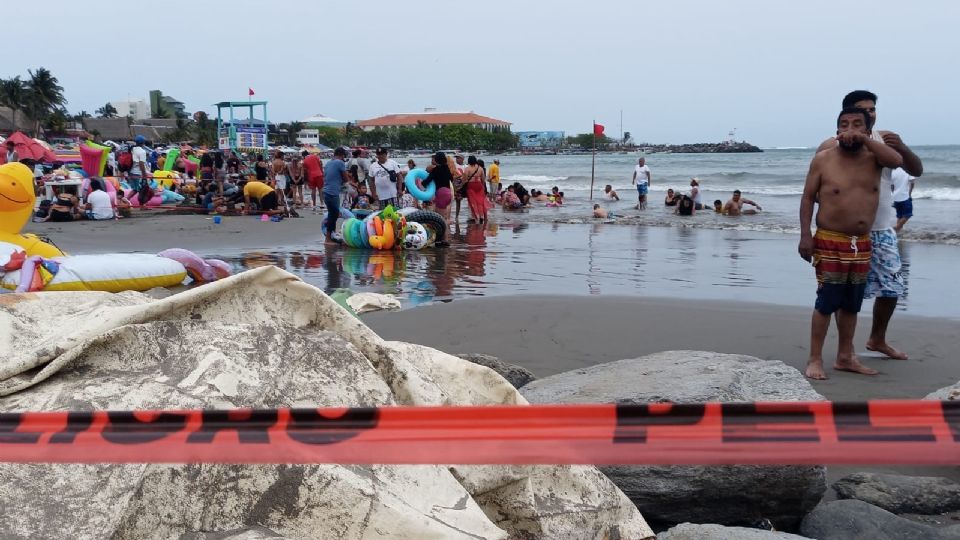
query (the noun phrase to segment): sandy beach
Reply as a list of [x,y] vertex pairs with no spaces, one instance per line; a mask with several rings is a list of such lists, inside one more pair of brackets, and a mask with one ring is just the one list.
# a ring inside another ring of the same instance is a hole
[[[363,321],[385,338],[423,344],[452,353],[484,353],[529,368],[538,378],[609,361],[638,357],[665,350],[699,350],[744,354],[783,362],[802,371],[807,358],[810,309],[749,303],[644,298],[524,296],[472,299],[440,304],[397,313],[373,313],[362,316]],[[881,373],[870,377],[828,370],[829,381],[810,381],[816,391],[833,401],[921,398],[935,390],[960,380],[960,364],[955,361],[960,344],[956,321],[897,314],[891,326],[891,341],[912,355],[910,361],[885,360],[863,349],[871,318],[865,314],[860,318],[856,346],[864,362]],[[828,466],[828,484],[854,472],[865,471],[954,478],[960,482],[960,471],[953,467]],[[824,356],[829,360],[837,352],[835,327],[828,336]],[[826,491],[825,500],[836,498],[832,490]]]
[[[802,371],[808,352],[809,309],[748,303],[647,298],[522,296],[472,299],[434,305],[397,313],[373,313],[362,316],[364,321],[385,338],[415,342],[453,353],[486,353],[526,367],[540,377],[605,362],[641,356],[665,350],[691,349],[743,354],[782,361]],[[863,313],[856,343],[866,363],[882,372],[873,377],[830,371],[828,381],[811,381],[817,391],[829,399],[839,401],[890,398],[920,398],[934,390],[960,380],[960,365],[955,359],[960,343],[956,322],[904,315],[896,316],[891,327],[891,340],[912,355],[908,362],[882,359],[862,349],[871,318]],[[836,337],[832,330],[826,344],[825,359],[835,355]]]

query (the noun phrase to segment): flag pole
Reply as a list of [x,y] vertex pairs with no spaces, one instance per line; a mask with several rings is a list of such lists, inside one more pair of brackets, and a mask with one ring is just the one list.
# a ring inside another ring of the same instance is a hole
[[592,201],[593,195],[595,172],[596,143],[596,124],[594,119],[592,128],[593,136],[593,149],[592,154],[591,177],[591,183],[589,200]]

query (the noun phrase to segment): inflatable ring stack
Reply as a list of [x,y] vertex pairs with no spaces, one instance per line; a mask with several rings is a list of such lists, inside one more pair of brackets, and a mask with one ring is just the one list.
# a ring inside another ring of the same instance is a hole
[[363,248],[370,248],[383,251],[398,248],[416,250],[446,241],[447,226],[443,217],[434,212],[413,209],[395,210],[391,205],[381,211],[373,213],[363,219],[352,217],[343,222],[340,231],[344,242],[348,247]]

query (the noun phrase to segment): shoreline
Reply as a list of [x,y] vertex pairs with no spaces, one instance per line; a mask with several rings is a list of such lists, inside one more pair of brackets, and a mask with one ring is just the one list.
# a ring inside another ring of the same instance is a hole
[[[52,241],[72,255],[126,252],[155,253],[168,248],[186,248],[205,258],[224,259],[237,271],[273,263],[329,293],[338,288],[397,295],[404,307],[476,297],[528,295],[573,295],[642,298],[665,297],[692,300],[745,301],[807,308],[813,304],[816,286],[812,269],[797,256],[795,239],[781,234],[750,231],[585,224],[501,223],[455,227],[449,248],[414,251],[380,251],[324,246],[320,228],[322,215],[304,211],[304,218],[291,218],[278,222],[260,222],[256,216],[225,217],[219,226],[208,216],[159,216],[115,221],[33,224],[29,229],[51,236]],[[900,303],[897,313],[960,320],[960,289],[942,287],[953,280],[951,269],[960,265],[960,247],[925,243],[903,243],[901,247],[909,290]]]
[[[498,207],[491,211],[491,223],[508,227],[520,224],[577,225],[639,226],[681,230],[700,230],[769,233],[793,238],[799,235],[799,227],[765,220],[776,214],[769,212],[763,214],[733,217],[717,215],[711,210],[702,211],[691,217],[677,216],[665,211],[652,200],[650,209],[643,211],[636,210],[623,199],[612,209],[618,217],[606,219],[592,218],[587,200],[574,197],[564,207],[553,209],[534,202],[534,207],[520,211],[504,211]],[[140,223],[144,220],[177,223],[178,227],[165,227],[171,231],[182,231],[215,233],[225,227],[212,225],[212,214],[193,214],[167,213],[163,210],[148,210],[144,216],[136,209],[133,218],[126,218],[126,222]],[[902,243],[960,246],[960,234],[947,231],[925,230],[912,226],[921,224],[909,223],[906,229],[898,235]],[[35,234],[72,236],[77,224],[96,225],[98,230],[111,223],[123,224],[125,220],[114,222],[89,222],[83,221],[67,223],[27,223],[22,232]],[[284,222],[291,232],[309,234],[319,229],[322,215],[303,208],[299,218],[287,218]],[[257,220],[251,216],[224,216],[223,220]],[[100,246],[83,244],[84,253],[97,252]],[[465,227],[469,211],[465,210],[460,220],[461,227]],[[265,247],[265,243],[250,245],[230,244],[235,247]],[[611,207],[611,203],[598,197],[594,200],[605,207]],[[69,250],[75,241],[71,239],[64,249]],[[190,238],[192,241],[203,240],[203,236]],[[207,221],[206,228],[199,220]],[[211,243],[212,248],[220,243]]]

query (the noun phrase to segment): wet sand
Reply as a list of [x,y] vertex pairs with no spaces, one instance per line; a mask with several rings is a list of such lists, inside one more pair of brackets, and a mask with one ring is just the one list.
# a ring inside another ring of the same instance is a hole
[[[432,305],[398,313],[370,313],[361,318],[385,339],[412,341],[453,353],[484,353],[524,366],[540,377],[587,366],[669,350],[702,350],[751,355],[766,359],[778,359],[802,371],[807,359],[811,309],[734,302],[700,301],[648,298],[526,296],[473,299]],[[917,398],[960,380],[960,362],[956,361],[960,340],[957,322],[898,314],[893,319],[890,332],[891,342],[911,354],[910,362],[881,359],[863,349],[871,320],[866,312],[861,316],[855,343],[865,362],[882,373],[870,377],[828,370],[828,381],[811,381],[816,390],[831,400],[842,401],[888,398]],[[836,355],[836,332],[832,327],[824,353],[827,362]]]
[[[255,216],[226,217],[219,226],[206,216],[160,216],[101,222],[31,224],[27,229],[44,234],[70,253],[139,252],[153,253],[173,246],[190,249],[203,256],[226,259],[237,271],[267,264],[276,265],[329,292],[338,288],[398,295],[405,308],[440,301],[492,296],[555,295],[731,300],[809,308],[815,296],[814,271],[796,255],[796,235],[769,233],[602,224],[549,224],[506,221],[486,227],[460,226],[449,249],[427,249],[417,252],[388,252],[323,246],[320,231],[321,215],[304,212],[305,218],[263,223]],[[945,285],[953,282],[952,268],[960,267],[960,247],[933,244],[903,243],[904,273],[909,281],[909,295],[901,299],[898,313],[951,318],[960,322],[960,288]]]

